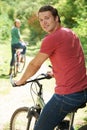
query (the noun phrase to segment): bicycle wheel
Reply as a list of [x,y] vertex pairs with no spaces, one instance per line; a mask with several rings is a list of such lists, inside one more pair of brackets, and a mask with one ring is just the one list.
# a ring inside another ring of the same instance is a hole
[[14,54],[14,65],[12,71],[13,78],[14,77],[16,77],[18,70],[18,63],[17,56],[18,55]]
[[32,115],[34,114],[29,114],[29,108],[27,107],[24,107],[17,109],[13,114],[10,121],[10,130],[33,130],[34,128],[34,126],[36,122],[36,117]]
[[[17,70],[19,73],[22,72],[25,66],[26,58],[26,56],[24,54],[23,61],[19,60],[18,65],[18,70]],[[21,55],[22,54],[18,55],[21,56]],[[21,59],[21,58],[20,57],[20,59]]]

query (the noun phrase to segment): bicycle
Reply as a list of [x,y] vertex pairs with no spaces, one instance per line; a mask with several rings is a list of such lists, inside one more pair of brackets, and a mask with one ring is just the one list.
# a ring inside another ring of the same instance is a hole
[[[43,97],[43,85],[38,81],[45,79],[49,79],[53,78],[49,76],[50,75],[44,74],[39,75],[42,77],[38,77],[32,80],[26,81],[26,85],[27,83],[31,83],[30,88],[31,95],[34,103],[34,105],[30,107],[21,107],[15,110],[10,120],[10,130],[33,130],[35,125],[38,120],[40,114],[45,104]],[[73,111],[68,115],[70,115],[68,120],[66,119],[65,119],[58,125],[53,129],[56,130],[73,130],[73,124],[74,120],[75,112],[80,108],[82,108],[86,106],[86,104],[84,104],[82,105],[78,108]],[[12,79],[12,77],[10,77],[10,80],[13,87],[16,87]],[[32,92],[37,96],[36,101],[35,101],[33,97]],[[35,88],[32,87],[35,85]]]
[[[21,73],[23,70],[25,66],[26,60],[26,56],[24,55],[22,56],[21,52],[24,50],[20,48],[19,49],[15,49],[16,51],[14,55],[14,63],[12,71],[13,76],[16,77],[17,73]],[[27,43],[23,43],[26,45],[27,45]]]

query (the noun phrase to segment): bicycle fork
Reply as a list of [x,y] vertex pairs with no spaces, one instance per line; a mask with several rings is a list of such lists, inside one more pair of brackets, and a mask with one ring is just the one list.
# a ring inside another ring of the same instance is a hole
[[30,108],[29,109],[27,117],[28,118],[27,129],[25,130],[29,130],[30,124],[33,117],[35,118],[35,122],[34,127],[36,123],[40,114],[41,110],[41,108],[37,105],[38,106],[33,106]]
[[32,116],[33,116],[37,119],[38,119],[41,109],[40,107],[36,106],[34,108],[34,106],[30,108],[29,107],[29,111],[27,117],[28,118]]

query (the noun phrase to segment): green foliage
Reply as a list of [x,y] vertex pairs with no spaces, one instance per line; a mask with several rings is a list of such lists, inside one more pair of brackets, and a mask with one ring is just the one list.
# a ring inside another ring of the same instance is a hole
[[[86,44],[87,38],[87,10],[86,12],[82,11],[81,16],[82,17],[79,17],[75,18],[76,22],[77,22],[78,26],[73,28],[73,30],[77,33],[81,40],[84,51],[86,56],[87,56],[87,42]],[[85,6],[84,9],[86,9]]]
[[42,29],[39,24],[39,22],[36,14],[32,14],[29,18],[28,21],[30,31],[31,29],[30,38],[30,42],[33,44],[35,44],[42,39],[42,38],[45,33]]
[[9,7],[8,3],[0,1],[0,42],[4,40],[5,40],[9,39],[10,35],[11,21],[9,18],[8,13]]
[[79,1],[81,0],[72,0],[74,1],[70,0],[63,0],[61,1],[59,0],[59,2],[55,4],[56,8],[58,8],[60,16],[61,16],[62,22],[65,26],[72,28],[74,27],[78,27],[78,24],[76,20],[74,19],[78,18],[82,18],[83,16],[84,19],[84,21],[87,16],[86,13],[87,15],[87,2],[85,0]]
[[0,40],[5,40],[9,38],[10,34],[10,24],[8,24],[12,22],[10,21],[8,21],[8,17],[7,14],[3,14],[5,15],[1,15],[0,18]]
[[8,11],[8,15],[9,19],[14,20],[14,11],[15,13],[14,8],[9,8]]
[[87,38],[85,37],[87,37],[86,32],[87,34],[87,1],[85,0],[61,0],[55,0],[51,2],[50,0],[39,0],[33,1],[35,0],[24,0],[26,1],[20,0],[22,1],[16,0],[12,1],[8,0],[1,0],[0,3],[0,38],[1,40],[5,40],[9,38],[10,38],[10,32],[12,24],[15,18],[19,18],[22,21],[21,32],[24,38],[25,37],[29,40],[31,44],[35,44],[42,39],[44,34],[46,34],[42,30],[40,26],[37,18],[36,15],[39,8],[40,7],[43,5],[48,4],[52,5],[58,9],[61,18],[62,24],[64,26],[72,28],[79,36],[81,39],[82,43],[85,46]]

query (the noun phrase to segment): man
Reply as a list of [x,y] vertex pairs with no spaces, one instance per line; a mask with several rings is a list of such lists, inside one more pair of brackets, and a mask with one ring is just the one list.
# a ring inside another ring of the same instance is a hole
[[[47,5],[49,6],[44,6],[39,9],[38,16],[40,24],[43,30],[47,32],[49,34],[43,39],[40,50],[33,60],[29,63],[23,75],[18,82],[17,80],[15,84],[19,85],[23,84],[28,79],[36,73],[43,63],[44,62],[49,58],[52,64],[53,72],[54,77],[56,81],[55,93],[54,94],[50,100],[45,106],[42,112],[38,121],[35,126],[34,130],[53,130],[56,125],[62,121],[67,114],[84,103],[87,102],[87,80],[85,64],[84,56],[80,41],[78,37],[70,29],[62,27],[61,25],[61,21],[59,15],[57,11],[54,7]],[[50,87],[50,83],[49,86],[47,87]]]
[[23,40],[21,39],[20,30],[19,29],[21,25],[21,23],[19,19],[16,19],[14,22],[14,26],[12,27],[11,34],[11,50],[12,56],[10,64],[10,67],[9,76],[12,72],[12,68],[14,64],[14,55],[16,51],[16,49],[20,49],[20,48],[24,50],[21,52],[22,56],[22,60],[23,58],[23,57],[26,52],[26,47]]

